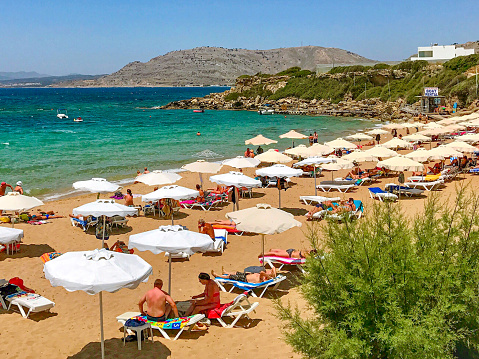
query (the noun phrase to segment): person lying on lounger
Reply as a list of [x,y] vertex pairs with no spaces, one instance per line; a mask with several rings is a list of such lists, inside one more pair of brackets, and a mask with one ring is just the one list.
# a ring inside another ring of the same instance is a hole
[[223,272],[221,275],[216,273],[212,270],[211,273],[214,277],[224,278],[242,282],[249,283],[261,283],[274,278],[277,276],[276,267],[271,269],[265,270],[258,273],[240,272]]
[[199,219],[198,222],[198,229],[200,233],[206,234],[210,236],[214,241],[215,239],[215,235],[213,227],[210,223],[205,223],[204,219]]
[[[185,315],[188,316],[198,314],[204,311],[217,308],[220,306],[220,291],[218,285],[210,278],[209,274],[205,273],[200,273],[198,277],[200,283],[205,286],[204,292],[198,295],[193,296],[191,302],[190,300],[191,306],[187,311]],[[204,299],[197,299],[202,298]]]
[[320,211],[325,210],[329,208],[333,208],[333,209],[338,206],[334,204],[330,201],[327,201],[317,204],[306,214],[307,220],[311,220],[312,219],[314,214]]
[[[157,322],[164,321],[168,318],[170,311],[173,310],[175,317],[179,317],[178,309],[173,299],[169,295],[168,293],[162,290],[163,283],[162,279],[157,278],[154,283],[154,288],[146,292],[146,294],[142,296],[138,304],[140,312],[144,315],[146,315],[148,320]],[[149,309],[146,312],[144,309],[144,305],[145,301]],[[167,306],[166,304],[170,304]]]
[[[302,259],[317,252],[316,250],[303,250],[305,249],[300,250],[292,249],[293,248],[285,250],[283,249],[271,249],[267,252],[264,253],[265,257],[269,256],[273,256],[287,258],[293,258]],[[262,258],[263,254],[259,254],[257,258]]]

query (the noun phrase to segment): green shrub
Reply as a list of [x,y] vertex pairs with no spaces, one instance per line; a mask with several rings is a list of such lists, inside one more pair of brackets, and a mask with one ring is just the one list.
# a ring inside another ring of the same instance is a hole
[[225,101],[235,101],[239,98],[240,94],[238,93],[232,92],[225,96]]
[[292,67],[276,74],[278,76],[288,76],[298,72],[302,70],[301,69],[300,67]]
[[391,67],[391,65],[383,63],[380,63],[375,65],[374,64],[373,69],[379,70],[384,69],[390,69]]
[[457,73],[462,73],[466,71],[472,67],[478,65],[479,63],[479,54],[473,54],[473,55],[457,57],[448,61],[443,64],[444,67],[453,71]]

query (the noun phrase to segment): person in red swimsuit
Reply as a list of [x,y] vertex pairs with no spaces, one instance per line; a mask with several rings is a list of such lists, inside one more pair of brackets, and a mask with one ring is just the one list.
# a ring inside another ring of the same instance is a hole
[[[191,301],[191,306],[187,311],[185,315],[186,316],[197,314],[207,310],[214,309],[220,307],[220,291],[218,285],[210,278],[209,274],[205,273],[200,273],[198,277],[201,284],[205,285],[205,289],[203,293],[193,296]],[[198,298],[204,298],[199,300]]]

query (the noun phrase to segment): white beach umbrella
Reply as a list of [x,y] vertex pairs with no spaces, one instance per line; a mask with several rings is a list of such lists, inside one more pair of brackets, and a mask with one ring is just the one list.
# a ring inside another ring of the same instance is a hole
[[479,133],[470,133],[455,138],[458,139],[456,140],[467,142],[476,143],[474,142],[479,142]]
[[24,236],[24,231],[20,229],[12,228],[0,227],[0,245],[6,245],[6,250],[7,254],[9,253],[9,249],[10,245],[9,244],[13,242],[20,242],[20,241]]
[[10,192],[5,195],[0,197],[0,210],[9,211],[16,211],[14,212],[26,211],[32,208],[45,204],[40,200],[34,197],[22,195],[17,192]]
[[275,163],[287,163],[292,161],[292,158],[273,149],[271,149],[261,154],[254,157],[262,162]]
[[[142,196],[142,202],[154,202],[158,201],[162,199],[185,200],[199,196],[199,191],[175,185],[167,186],[162,187],[155,191]],[[174,224],[174,216],[172,210],[171,215],[172,224]]]
[[133,207],[129,207],[115,202],[114,200],[98,199],[98,200],[83,205],[73,209],[73,215],[90,216],[99,217],[103,216],[103,226],[102,247],[103,249],[104,243],[105,231],[106,217],[120,216],[122,217],[136,215],[138,214],[138,210]]
[[[294,164],[293,163],[293,167],[299,167],[312,165],[315,167],[319,166],[318,165],[327,163],[336,162],[337,158],[328,158],[313,156],[315,157],[309,157],[301,161]],[[316,169],[313,171],[314,175],[314,181],[315,195],[317,195],[316,178],[317,178],[316,173]]]
[[208,162],[204,160],[197,160],[197,161],[182,166],[182,169],[189,170],[187,171],[199,173],[199,177],[201,185],[203,184],[202,175],[202,173],[207,173],[214,174],[219,172],[222,167],[221,163],[212,162]]
[[285,150],[284,153],[295,156],[307,157],[309,156],[308,147],[305,145],[301,145],[291,148]]
[[261,181],[252,178],[247,176],[240,172],[230,171],[229,173],[216,175],[210,177],[210,181],[216,183],[221,184],[227,186],[234,186],[239,188],[243,187],[250,188],[261,187],[262,185]]
[[404,156],[418,162],[424,162],[428,161],[430,156],[429,151],[424,148],[420,148],[415,151],[409,153]]
[[379,128],[374,129],[366,132],[371,135],[375,135],[380,134],[378,135],[388,134],[389,132]]
[[262,235],[262,242],[263,264],[264,262],[264,236],[283,232],[294,227],[301,227],[301,222],[297,221],[292,214],[272,207],[268,204],[257,204],[256,206],[238,211],[227,213],[225,217],[235,222],[237,230],[253,233],[257,233]]
[[104,249],[99,250],[78,252],[67,252],[56,258],[45,263],[44,268],[45,278],[49,280],[52,286],[61,286],[70,292],[79,290],[91,295],[99,293],[100,311],[101,341],[101,353],[103,359],[104,357],[103,309],[102,296],[102,292],[105,291],[113,293],[123,288],[136,289],[141,282],[147,282],[148,278],[152,273],[152,267],[145,261],[137,255],[127,254],[108,251]]
[[328,155],[334,151],[334,149],[329,146],[317,143],[314,143],[313,145],[307,148],[306,153],[307,157],[316,156]]
[[309,137],[305,135],[298,132],[294,130],[290,130],[290,131],[279,136],[279,138],[283,139],[284,138],[292,139],[292,145],[294,148],[294,140],[297,139],[305,139]]
[[222,164],[225,165],[236,168],[252,168],[257,166],[262,162],[256,158],[245,157],[241,156],[237,156],[237,157],[230,159],[224,160]]
[[334,149],[344,149],[342,148],[349,149],[356,149],[358,146],[355,144],[345,140],[342,138],[337,138],[336,140],[325,142],[325,146],[326,145]]
[[400,129],[404,128],[404,125],[399,123],[392,123],[382,126],[382,128],[389,129],[389,130],[396,129]]
[[413,146],[408,142],[398,138],[394,138],[382,144],[382,146],[386,147],[387,148],[409,148]]
[[206,252],[213,249],[214,244],[212,238],[208,235],[187,230],[183,226],[175,225],[170,226],[161,226],[157,229],[132,235],[129,238],[128,249],[136,248],[140,251],[150,251],[155,254],[165,252],[169,253],[169,276],[168,291],[171,295],[171,254],[176,254],[183,253],[191,255],[197,252]]
[[365,151],[363,152],[365,152],[379,158],[385,158],[397,156],[399,154],[395,151],[385,147],[382,145],[377,145]]
[[445,145],[445,147],[448,147],[460,152],[471,153],[479,150],[475,147],[467,143],[462,141],[457,140],[455,141],[454,141]]
[[142,174],[135,178],[135,181],[143,183],[152,186],[159,185],[172,184],[182,178],[178,173],[157,170],[146,174]]
[[[290,167],[281,164],[277,164],[272,166],[256,170],[256,174],[260,176],[266,176],[271,177],[282,178],[297,177],[302,175],[303,171],[299,169],[294,169]],[[279,204],[279,208],[281,208],[281,194],[280,196],[281,191],[278,186]]]
[[357,134],[350,135],[345,138],[347,138],[355,141],[372,140],[373,140],[373,137],[363,133],[355,133]]
[[452,157],[463,157],[464,155],[460,152],[450,147],[445,146],[441,146],[435,147],[428,151],[430,160],[444,160],[445,158]]
[[430,142],[431,140],[431,138],[427,136],[417,133],[413,133],[415,134],[408,135],[403,137],[402,139],[406,141],[413,142],[419,141],[424,142]]
[[98,197],[100,193],[111,193],[116,191],[121,187],[118,185],[110,182],[103,178],[93,178],[90,180],[82,181],[78,181],[73,183],[73,188],[78,190],[95,193],[98,193]]
[[252,145],[256,146],[263,145],[267,145],[279,142],[268,138],[267,138],[260,134],[260,135],[245,141],[245,145]]
[[343,159],[350,161],[365,162],[372,161],[376,161],[379,159],[371,154],[364,151],[357,150],[341,157]]
[[377,167],[384,167],[391,170],[396,171],[422,171],[424,168],[423,164],[420,163],[404,156],[399,155],[382,161],[377,162]]

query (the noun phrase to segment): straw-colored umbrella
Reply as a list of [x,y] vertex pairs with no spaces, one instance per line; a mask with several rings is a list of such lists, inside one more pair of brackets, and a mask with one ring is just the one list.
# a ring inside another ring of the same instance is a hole
[[292,161],[292,158],[273,149],[271,149],[261,154],[254,157],[262,162],[275,163],[287,163]]
[[382,146],[386,147],[387,148],[409,148],[413,146],[408,142],[398,138],[394,138],[382,144]]
[[309,137],[305,135],[298,132],[294,130],[290,130],[290,131],[279,136],[279,138],[283,139],[284,138],[292,139],[292,145],[294,148],[294,140],[297,139],[305,139]]
[[325,142],[325,145],[330,147],[334,149],[344,149],[342,148],[349,149],[356,149],[357,147],[357,145],[348,141],[347,141],[342,138],[337,138],[336,140]]
[[237,230],[253,233],[261,234],[262,238],[262,243],[263,265],[264,263],[264,241],[265,235],[270,235],[284,232],[285,231],[294,227],[301,227],[301,222],[297,221],[292,214],[275,208],[268,204],[257,204],[256,206],[238,211],[227,213],[225,217],[235,222]]
[[397,156],[399,154],[395,151],[385,147],[382,145],[377,145],[365,151],[363,152],[365,152],[379,158],[385,158]]
[[424,168],[423,164],[420,163],[404,156],[399,155],[382,161],[377,162],[377,167],[384,167],[391,170],[396,171],[422,171]]
[[277,141],[267,138],[260,134],[260,135],[245,141],[245,145],[252,145],[256,146],[263,145],[267,145],[275,143],[277,143]]

